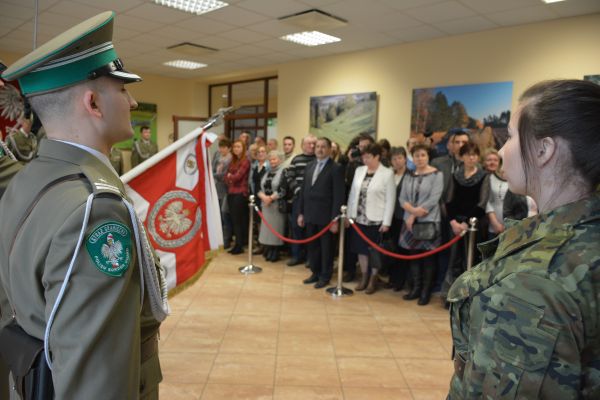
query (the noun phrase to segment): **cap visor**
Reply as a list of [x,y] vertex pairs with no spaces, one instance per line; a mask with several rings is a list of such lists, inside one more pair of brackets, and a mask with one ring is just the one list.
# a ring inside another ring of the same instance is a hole
[[127,83],[138,82],[142,81],[142,79],[139,75],[123,70],[117,70],[115,71],[109,72],[107,75],[112,77],[123,81]]

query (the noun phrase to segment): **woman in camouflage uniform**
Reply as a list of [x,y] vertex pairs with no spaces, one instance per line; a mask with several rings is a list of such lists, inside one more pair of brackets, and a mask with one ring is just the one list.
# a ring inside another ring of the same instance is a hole
[[600,159],[600,86],[584,81],[566,80],[542,82],[533,86],[524,93],[510,123],[508,140],[500,152],[504,162],[506,176],[511,192],[532,196],[539,206],[540,214],[512,224],[506,222],[506,230],[495,239],[479,246],[485,261],[459,277],[449,291],[453,340],[455,373],[451,382],[449,399],[600,399]]

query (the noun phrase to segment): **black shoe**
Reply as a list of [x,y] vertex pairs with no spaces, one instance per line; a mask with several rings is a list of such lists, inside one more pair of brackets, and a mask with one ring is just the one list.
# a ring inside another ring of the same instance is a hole
[[238,247],[236,246],[230,251],[229,252],[230,254],[235,255],[240,254],[244,252],[242,247]]
[[310,277],[304,280],[303,281],[304,284],[311,284],[319,282],[318,276],[314,274],[313,273]]
[[315,283],[314,288],[317,289],[323,288],[327,286],[329,283],[329,281],[325,281],[319,280],[319,281]]
[[279,251],[275,249],[274,251],[273,249],[270,260],[272,262],[278,262],[280,259],[279,255]]
[[286,264],[286,265],[292,267],[290,266],[295,266],[303,263],[302,262],[302,261],[292,258]]

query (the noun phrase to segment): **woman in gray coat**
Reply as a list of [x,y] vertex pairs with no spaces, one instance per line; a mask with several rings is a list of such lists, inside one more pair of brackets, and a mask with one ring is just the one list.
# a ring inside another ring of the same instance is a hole
[[[279,212],[279,200],[285,201],[286,188],[285,179],[282,179],[284,168],[280,165],[285,159],[284,153],[279,151],[274,150],[269,153],[270,170],[262,177],[260,190],[257,194],[262,203],[262,212],[265,219],[278,233],[283,234],[285,227],[286,214]],[[266,260],[274,262],[279,261],[279,248],[284,242],[272,233],[263,221],[261,221],[259,237],[259,242],[265,249],[263,254]]]
[[[419,144],[412,147],[412,154],[416,169],[412,175],[405,178],[400,195],[399,203],[404,210],[404,223],[401,229],[399,243],[400,247],[408,250],[410,254],[417,254],[424,251],[431,250],[439,246],[441,241],[440,228],[440,209],[439,204],[443,188],[443,174],[435,168],[429,165],[429,155],[427,146]],[[410,261],[410,268],[413,285],[411,291],[402,297],[406,300],[411,300],[419,298],[418,305],[428,305],[435,273],[435,259],[431,257]],[[424,224],[429,224],[434,232],[433,237],[427,241],[413,235],[416,224]]]

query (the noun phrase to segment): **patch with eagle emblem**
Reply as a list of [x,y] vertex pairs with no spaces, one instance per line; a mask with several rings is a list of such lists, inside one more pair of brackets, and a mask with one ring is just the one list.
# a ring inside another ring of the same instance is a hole
[[86,239],[86,248],[95,266],[102,272],[110,276],[119,277],[123,275],[128,268],[132,257],[132,248],[131,233],[128,227],[119,222],[111,221],[98,226]]

